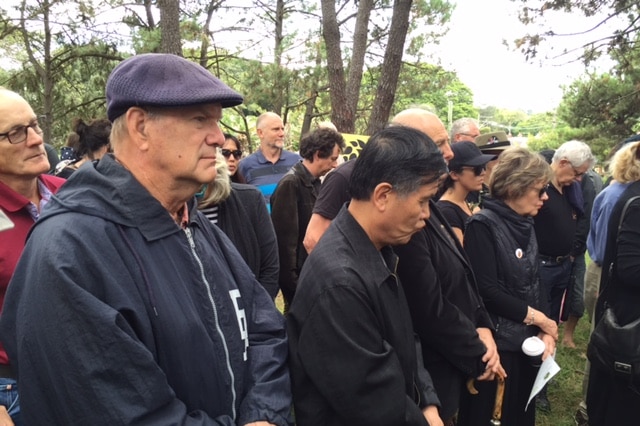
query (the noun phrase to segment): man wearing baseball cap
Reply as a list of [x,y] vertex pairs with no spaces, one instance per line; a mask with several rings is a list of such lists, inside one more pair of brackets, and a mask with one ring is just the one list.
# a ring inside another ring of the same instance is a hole
[[3,340],[20,376],[22,413],[26,424],[105,425],[117,424],[290,425],[290,388],[283,318],[228,239],[196,209],[194,194],[215,178],[217,149],[225,142],[219,124],[223,108],[240,104],[243,98],[203,68],[177,56],[162,54],[137,55],[120,63],[110,75],[106,89],[108,118],[113,122],[111,138],[113,154],[79,169],[58,193],[31,232],[23,256],[14,275],[0,325]]

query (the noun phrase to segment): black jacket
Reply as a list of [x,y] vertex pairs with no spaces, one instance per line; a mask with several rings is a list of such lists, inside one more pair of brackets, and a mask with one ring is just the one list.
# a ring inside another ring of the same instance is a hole
[[319,189],[320,181],[307,170],[301,162],[295,164],[290,170],[279,182],[274,192],[271,196],[271,217],[277,238],[279,252],[280,266],[279,283],[286,301],[291,303],[296,287],[301,269],[307,257],[307,252],[303,244],[304,237]]
[[[612,210],[607,233],[607,242],[603,264],[603,271],[599,288],[606,293],[604,297],[599,297],[596,315],[596,322],[601,318],[603,310],[602,303],[606,300],[613,310],[620,324],[626,324],[633,321],[639,317],[638,303],[640,302],[640,250],[640,199],[634,200],[629,206],[621,225],[620,221],[623,207],[630,198],[640,195],[640,182],[634,182],[623,193]],[[611,270],[612,276],[607,272]],[[620,225],[620,232],[617,231]]]
[[493,329],[493,325],[480,297],[472,270],[465,253],[448,224],[435,204],[430,203],[431,215],[425,228],[413,236],[408,244],[393,248],[399,257],[398,273],[406,293],[414,327],[421,340],[424,364],[432,376],[436,390],[442,403],[441,416],[446,419],[455,414],[465,378],[479,376],[486,370],[482,358],[487,349],[478,336],[475,328],[484,327]]
[[403,290],[395,273],[397,258],[389,247],[377,251],[363,230],[344,206],[341,211],[310,255],[302,270],[295,299],[287,318],[296,421],[299,426],[321,425],[346,426],[369,425],[391,426],[414,425],[428,425],[420,408],[439,403],[428,374],[418,363],[418,345],[411,328],[411,322]]
[[282,426],[288,424],[290,401],[290,380],[286,363],[287,347],[283,318],[229,240],[190,203],[188,224],[179,227],[164,207],[121,165],[107,154],[98,164],[88,163],[75,172],[52,199],[31,232],[21,260],[12,279],[0,324],[3,342],[20,379],[20,406],[25,425],[108,425],[121,424],[170,425],[235,425],[263,419]]
[[[495,339],[499,349],[503,351],[521,352],[521,343],[528,337],[536,335],[541,331],[535,326],[528,326],[522,322],[526,314],[511,316],[512,307],[503,305],[513,305],[520,308],[513,311],[520,312],[530,306],[548,314],[548,304],[539,280],[538,271],[539,264],[538,257],[537,242],[531,219],[519,215],[502,202],[487,198],[484,203],[484,208],[470,218],[465,236],[465,247],[479,248],[493,255],[493,262],[476,267],[479,257],[473,259],[477,253],[472,250],[468,251],[477,275],[481,273],[483,278],[478,280],[479,288],[496,328]],[[475,239],[482,234],[489,236],[479,243]],[[469,232],[473,227],[476,231],[481,226],[484,233]]]
[[279,290],[278,280],[279,268],[279,262],[275,232],[261,192],[254,185],[231,183],[232,189],[230,196],[218,205],[218,215],[217,224],[234,244],[258,280],[274,300]]

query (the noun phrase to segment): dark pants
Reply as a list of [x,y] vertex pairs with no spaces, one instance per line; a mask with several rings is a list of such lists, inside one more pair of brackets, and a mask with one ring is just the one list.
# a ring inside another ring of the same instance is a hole
[[585,254],[582,254],[575,257],[572,267],[573,268],[571,277],[572,281],[569,287],[571,291],[568,291],[565,300],[565,306],[563,310],[563,317],[573,316],[580,318],[584,315],[585,307],[585,287],[584,283],[586,270]]
[[568,257],[559,263],[551,261],[541,260],[539,271],[540,282],[545,290],[549,302],[550,310],[550,318],[559,323],[562,303],[565,292],[569,285],[571,278],[571,273],[572,263]]

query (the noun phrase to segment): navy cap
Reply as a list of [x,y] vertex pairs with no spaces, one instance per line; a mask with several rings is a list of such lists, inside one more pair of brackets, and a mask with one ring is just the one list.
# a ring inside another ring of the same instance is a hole
[[448,166],[450,170],[455,170],[459,169],[463,166],[476,166],[483,165],[492,160],[496,159],[498,155],[483,154],[474,142],[467,141],[453,143],[451,147],[454,154],[454,156],[449,162]]
[[225,84],[200,65],[175,55],[167,54],[143,54],[131,57],[118,64],[111,73],[106,85],[107,113],[109,120],[113,121],[133,106],[152,106],[161,107],[186,106],[209,103],[220,103],[223,108],[239,105],[243,102],[243,97]]

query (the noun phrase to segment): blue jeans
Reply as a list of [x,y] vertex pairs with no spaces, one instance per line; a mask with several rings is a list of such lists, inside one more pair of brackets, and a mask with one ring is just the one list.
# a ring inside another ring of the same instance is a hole
[[562,302],[565,291],[569,286],[571,276],[572,262],[567,258],[560,263],[544,261],[540,261],[539,276],[542,287],[544,289],[549,302],[550,310],[550,314],[549,318],[559,323],[560,321],[560,314]]
[[22,426],[20,411],[18,392],[18,387],[15,380],[7,378],[0,378],[0,405],[5,406],[15,425],[16,426]]

